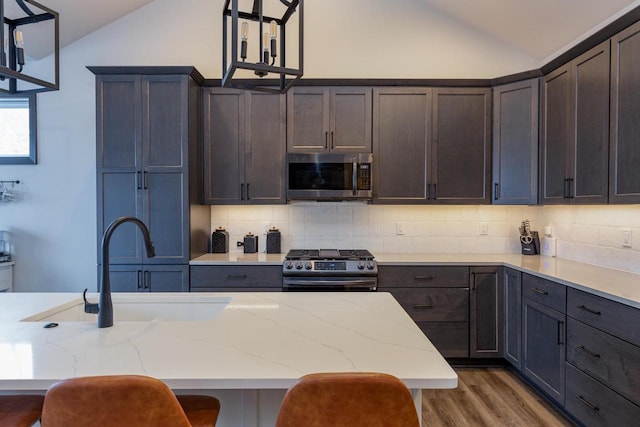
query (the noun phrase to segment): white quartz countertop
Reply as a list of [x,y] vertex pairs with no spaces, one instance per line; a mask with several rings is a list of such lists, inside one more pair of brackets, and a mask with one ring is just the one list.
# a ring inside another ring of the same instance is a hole
[[[195,297],[212,296],[232,299],[214,319],[206,321],[120,321],[115,317],[114,327],[99,329],[96,322],[60,322],[56,328],[43,328],[45,322],[26,322],[20,320],[57,306],[81,300],[81,294],[51,293],[22,293],[0,294],[0,390],[45,390],[56,380],[85,375],[128,374],[148,375],[164,380],[172,389],[286,389],[300,376],[313,372],[362,371],[386,372],[401,378],[409,388],[456,388],[457,375],[390,294],[375,293],[242,293],[186,294]],[[127,294],[127,298],[139,298],[141,302],[151,294]],[[185,293],[168,294],[162,298],[185,298]]]
[[[422,253],[409,254],[403,253],[374,253],[375,258],[379,265],[452,265],[467,266],[502,265],[561,283],[565,285],[601,296],[640,309],[640,274],[633,273],[566,260],[554,257],[537,256],[528,256],[517,254],[504,253],[500,254],[444,254]],[[255,265],[277,265],[282,263],[285,254],[252,254],[230,253],[228,254],[207,254],[191,260],[190,265],[232,265],[236,264]]]

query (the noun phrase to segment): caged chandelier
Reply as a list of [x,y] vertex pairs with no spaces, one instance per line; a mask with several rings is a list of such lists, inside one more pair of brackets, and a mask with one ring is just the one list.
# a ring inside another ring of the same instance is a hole
[[[0,21],[3,27],[0,36],[0,93],[7,94],[15,94],[32,93],[59,90],[59,14],[33,0],[0,0]],[[32,75],[24,58],[35,61],[48,55],[53,53],[53,79],[46,79],[38,74]]]
[[[284,93],[303,76],[303,0],[253,0],[251,9],[239,10],[239,0],[225,0],[223,11],[223,54],[222,86],[274,93]],[[291,18],[297,14],[298,21],[298,68],[287,67],[286,56],[287,25],[294,22]],[[246,70],[254,73],[259,79],[237,79],[237,70]],[[262,79],[272,75],[275,79]],[[263,3],[270,7],[266,12]],[[244,3],[251,3],[250,0],[245,0]]]

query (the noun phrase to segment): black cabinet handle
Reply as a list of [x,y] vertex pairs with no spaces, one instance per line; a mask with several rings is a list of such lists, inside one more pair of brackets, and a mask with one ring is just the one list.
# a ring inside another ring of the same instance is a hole
[[148,270],[147,269],[144,273],[144,289],[148,289],[147,290],[151,288],[151,282],[150,271]]
[[568,197],[569,199],[568,190],[568,186],[569,182],[568,178],[566,178],[564,179],[563,190],[563,198],[567,199]]
[[250,200],[250,194],[249,196],[250,192],[249,194],[250,183],[247,183],[246,186],[246,199],[249,200]]
[[415,304],[413,305],[414,309],[428,309],[433,308],[433,304]]
[[431,200],[431,183],[427,183],[427,200]]
[[569,184],[568,187],[568,198],[570,199],[574,198],[574,195],[572,194],[572,190],[574,179],[572,178],[570,178],[567,180]]
[[539,294],[544,295],[548,295],[548,292],[546,291],[541,290],[537,288],[532,288],[532,291]]
[[599,311],[597,311],[585,306],[586,305],[582,305],[577,308],[579,308],[592,314],[596,315],[600,315],[603,314]]
[[325,131],[325,149],[328,149],[328,133],[329,132]]
[[499,198],[499,185],[496,181],[496,183],[494,183],[494,200],[498,200]]
[[434,190],[433,200],[437,200],[437,184],[435,183],[433,184]]
[[142,173],[138,171],[137,173],[136,171],[136,185],[138,190],[142,189],[141,179],[141,175]]
[[414,275],[414,280],[427,281],[431,281],[435,278],[432,276],[416,275],[415,277]]
[[142,272],[141,270],[137,270],[137,289],[142,289],[143,286],[142,281]]
[[580,395],[576,395],[576,398],[584,404],[594,411],[599,411],[599,407],[596,406],[591,403],[592,402],[587,401],[584,397]]
[[143,189],[148,189],[148,172],[144,171],[146,172],[143,172]]
[[331,149],[334,149],[334,133],[335,132],[331,131]]
[[564,336],[563,338],[564,332],[563,334],[564,328],[564,322],[560,321],[558,323],[558,345],[563,345],[564,343]]
[[241,183],[240,188],[241,186],[240,191],[240,197],[241,195],[240,199],[243,200],[244,200],[244,183]]
[[583,346],[579,346],[578,349],[582,350],[585,353],[594,358],[599,358],[601,357],[600,354],[594,352],[590,350]]

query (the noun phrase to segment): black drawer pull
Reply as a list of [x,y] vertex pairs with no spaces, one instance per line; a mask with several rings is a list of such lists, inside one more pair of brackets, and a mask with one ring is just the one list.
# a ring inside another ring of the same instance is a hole
[[590,356],[595,357],[593,358],[598,358],[602,357],[598,354],[590,350],[583,346],[579,346],[578,348]]
[[599,411],[599,407],[595,406],[580,395],[576,395],[576,398],[584,404],[594,411]]
[[600,315],[603,314],[599,311],[594,310],[589,308],[584,305],[580,305],[582,306],[577,307],[588,312],[595,315]]
[[539,294],[544,295],[548,295],[548,292],[546,291],[541,290],[537,288],[532,288],[532,291]]
[[247,278],[247,276],[246,274],[238,275],[229,274],[227,277],[227,280],[242,280]]
[[414,276],[414,280],[418,280],[429,281],[433,280],[435,278],[433,276],[429,276],[417,275],[418,276]]
[[413,307],[415,309],[426,309],[433,308],[433,304],[414,304]]

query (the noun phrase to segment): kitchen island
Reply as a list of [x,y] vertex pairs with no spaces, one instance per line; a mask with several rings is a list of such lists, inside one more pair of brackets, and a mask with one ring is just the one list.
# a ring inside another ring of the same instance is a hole
[[[227,300],[226,305],[213,319],[204,321],[119,321],[116,313],[113,328],[98,329],[95,321],[60,321],[55,328],[43,328],[47,321],[20,321],[38,313],[55,311],[55,307],[77,305],[81,299],[80,294],[36,293],[0,294],[0,392],[7,393],[17,391],[43,392],[57,380],[77,376],[119,374],[143,374],[161,379],[178,393],[195,391],[214,395],[220,399],[222,408],[218,426],[264,426],[273,425],[284,392],[300,376],[313,372],[364,371],[389,373],[398,377],[412,390],[417,409],[421,408],[421,388],[456,388],[458,376],[390,294],[384,293],[237,293],[191,294],[194,299],[210,295]],[[161,294],[162,299],[184,298],[186,294]],[[127,298],[145,300],[150,294],[127,294]]]

